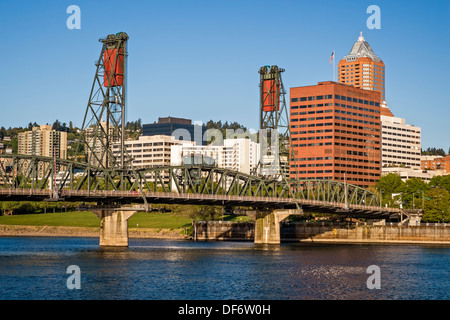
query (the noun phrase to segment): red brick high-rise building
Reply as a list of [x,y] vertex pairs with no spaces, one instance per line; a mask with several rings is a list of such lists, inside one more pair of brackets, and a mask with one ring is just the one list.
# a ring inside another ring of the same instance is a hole
[[320,82],[316,85],[290,88],[290,122],[291,142],[294,152],[294,159],[290,164],[290,177],[296,179],[325,179],[344,181],[344,176],[348,183],[366,187],[373,185],[379,180],[381,172],[381,139],[380,108],[381,95],[380,91],[365,90],[344,84],[329,81]]

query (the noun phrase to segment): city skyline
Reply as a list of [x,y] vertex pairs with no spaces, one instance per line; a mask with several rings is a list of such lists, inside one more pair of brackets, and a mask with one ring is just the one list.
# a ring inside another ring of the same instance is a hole
[[3,91],[3,113],[0,119],[0,127],[25,127],[29,122],[50,123],[57,119],[81,127],[98,52],[98,39],[115,32],[125,31],[130,35],[128,81],[128,121],[142,119],[142,123],[152,123],[160,117],[170,116],[187,118],[205,123],[209,120],[236,121],[250,129],[258,129],[259,99],[258,70],[261,66],[274,64],[286,69],[283,79],[289,101],[289,88],[314,84],[333,79],[333,70],[328,58],[333,50],[337,61],[347,55],[361,32],[386,65],[386,90],[387,104],[395,116],[406,118],[406,123],[422,127],[422,148],[433,147],[448,149],[448,127],[445,120],[449,118],[447,80],[449,68],[445,63],[448,41],[449,27],[444,24],[448,19],[450,5],[444,0],[425,5],[417,1],[390,3],[382,0],[375,4],[381,8],[381,29],[369,30],[366,25],[368,1],[345,1],[345,9],[335,13],[342,5],[328,1],[317,4],[283,1],[279,4],[228,2],[224,4],[202,2],[132,3],[120,8],[121,19],[109,19],[107,24],[98,15],[99,10],[114,18],[116,5],[114,0],[106,7],[101,3],[78,2],[81,12],[81,30],[69,30],[66,26],[68,2],[22,3],[1,3],[2,29],[8,31],[5,35],[6,48],[0,55],[7,63],[0,81]]

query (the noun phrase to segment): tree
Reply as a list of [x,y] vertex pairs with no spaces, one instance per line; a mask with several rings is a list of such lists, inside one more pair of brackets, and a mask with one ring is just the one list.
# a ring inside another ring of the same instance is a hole
[[58,119],[53,123],[52,128],[52,129],[58,131],[62,131],[63,128],[59,120]]
[[390,207],[396,204],[392,199],[392,193],[399,193],[403,191],[404,183],[399,175],[394,173],[390,173],[381,177],[376,184],[376,188],[378,192],[382,194],[382,202],[383,204],[387,203]]
[[441,148],[436,148],[434,147],[430,148],[430,147],[425,150],[422,150],[422,155],[437,155],[446,156],[446,155],[445,151]]
[[431,187],[438,187],[443,188],[449,192],[450,192],[450,175],[445,175],[447,176],[435,176],[430,180],[429,185]]
[[450,222],[450,193],[446,190],[442,188],[431,188],[425,195],[425,199],[424,214],[421,220],[428,222]]
[[201,221],[207,221],[216,220],[220,218],[223,213],[223,208],[219,206],[194,205],[188,205],[190,206],[186,206],[186,207],[183,211],[187,212],[190,218],[194,220]]
[[405,203],[404,208],[422,208],[422,195],[430,189],[430,188],[422,179],[418,178],[409,178],[404,184],[402,190],[402,201]]

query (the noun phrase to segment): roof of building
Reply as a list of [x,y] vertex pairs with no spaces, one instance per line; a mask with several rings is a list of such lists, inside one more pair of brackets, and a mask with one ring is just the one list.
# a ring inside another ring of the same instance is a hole
[[350,52],[347,56],[343,58],[347,60],[354,58],[369,57],[373,59],[374,61],[379,62],[382,60],[375,54],[367,41],[366,42],[363,36],[362,37],[362,32],[360,32],[360,36],[356,42],[354,44]]
[[159,117],[158,120],[158,124],[166,123],[170,123],[185,124],[190,125],[192,124],[192,120],[183,118],[172,117],[168,116],[170,117]]

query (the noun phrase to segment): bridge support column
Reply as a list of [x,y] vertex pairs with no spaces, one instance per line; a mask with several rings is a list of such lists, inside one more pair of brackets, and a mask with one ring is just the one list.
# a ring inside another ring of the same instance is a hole
[[280,244],[280,222],[287,218],[288,216],[293,215],[300,215],[304,212],[301,210],[276,210],[272,211],[257,211],[256,214],[255,224],[254,239],[254,244]]
[[102,246],[128,247],[128,219],[138,211],[130,210],[120,210],[103,209],[99,210],[93,210],[95,214],[99,217],[101,221],[100,230],[100,241],[99,245]]

